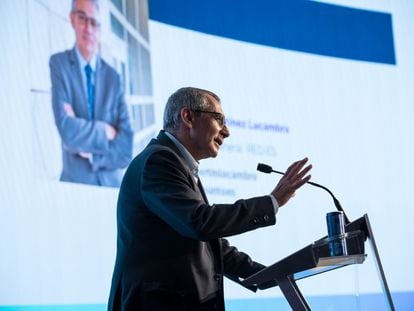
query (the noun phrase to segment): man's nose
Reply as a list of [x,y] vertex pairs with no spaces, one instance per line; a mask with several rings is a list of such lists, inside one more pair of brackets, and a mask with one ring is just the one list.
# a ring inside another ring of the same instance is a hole
[[222,128],[220,132],[221,135],[225,138],[229,137],[230,136],[230,132],[226,124],[222,127]]
[[95,31],[95,27],[93,26],[91,21],[89,19],[85,21],[84,26],[83,24],[84,30],[85,30],[89,33],[93,33]]

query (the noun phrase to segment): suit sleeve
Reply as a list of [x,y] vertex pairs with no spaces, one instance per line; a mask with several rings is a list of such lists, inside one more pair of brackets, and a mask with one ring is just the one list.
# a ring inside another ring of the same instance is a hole
[[178,232],[184,236],[199,240],[206,241],[222,237],[234,235],[274,224],[275,220],[274,210],[269,196],[259,197],[246,200],[239,200],[233,204],[219,204],[209,205],[204,202],[200,194],[191,182],[192,177],[175,154],[169,151],[159,151],[151,155],[146,161],[142,177],[142,192],[144,200],[149,209]]
[[224,275],[228,278],[242,286],[250,290],[255,292],[259,289],[263,290],[272,287],[277,286],[277,281],[273,280],[269,281],[258,286],[252,285],[248,286],[244,285],[241,281],[262,270],[267,267],[263,265],[252,260],[248,255],[243,252],[238,251],[236,247],[230,246],[227,240],[221,238],[220,242],[221,246],[221,250],[223,254]]
[[227,275],[239,278],[246,278],[259,271],[266,267],[265,266],[253,261],[246,253],[238,251],[237,247],[230,246],[228,241],[225,239],[221,239],[220,242],[223,256],[224,272]]
[[126,103],[124,98],[124,94],[120,85],[119,78],[117,76],[118,83],[117,83],[119,92],[117,96],[117,119],[115,124],[113,124],[117,131],[117,135],[115,139],[109,142],[107,148],[93,154],[92,166],[93,170],[104,169],[113,169],[126,167],[131,162],[132,157],[133,132],[130,124],[130,120]]
[[49,63],[52,87],[52,106],[56,125],[62,141],[63,147],[68,151],[73,153],[86,152],[94,153],[109,149],[109,141],[106,137],[105,128],[105,122],[94,120],[88,120],[81,118],[67,116],[64,110],[64,102],[71,104],[73,98],[71,91],[70,79],[75,79],[69,76],[69,72],[64,73],[64,65],[62,60],[63,56],[51,56]]

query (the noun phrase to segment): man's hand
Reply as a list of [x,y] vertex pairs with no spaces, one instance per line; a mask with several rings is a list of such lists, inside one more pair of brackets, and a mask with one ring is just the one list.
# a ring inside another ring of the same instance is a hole
[[108,140],[112,140],[116,137],[117,133],[117,131],[114,127],[109,124],[105,124],[105,128],[106,136]]
[[72,105],[66,102],[64,102],[63,105],[64,110],[67,116],[70,117],[76,117],[76,116],[73,109]]
[[81,157],[90,161],[92,160],[92,155],[93,154],[84,152],[80,152],[77,154]]
[[284,205],[289,199],[295,195],[295,191],[308,181],[310,180],[311,176],[306,174],[312,169],[312,164],[304,167],[308,160],[307,157],[303,159],[295,162],[289,166],[284,175],[274,189],[271,194],[275,197],[280,207]]

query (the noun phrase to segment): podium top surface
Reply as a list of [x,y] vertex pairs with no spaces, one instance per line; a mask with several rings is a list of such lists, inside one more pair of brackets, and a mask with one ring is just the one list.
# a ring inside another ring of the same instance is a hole
[[323,238],[311,244],[258,272],[241,282],[246,286],[255,285],[261,287],[262,284],[271,282],[275,285],[275,281],[280,280],[289,276],[296,280],[339,268],[347,265],[363,263],[366,257],[364,253],[364,243],[365,237],[362,231],[357,230],[344,236],[347,244],[348,255],[344,256],[330,256],[329,247],[329,239]]
[[319,258],[318,263],[314,268],[309,269],[295,273],[293,275],[294,280],[297,280],[311,276],[322,273],[332,270],[345,266],[355,264],[362,264],[367,256],[364,253],[359,255],[338,256],[332,257],[323,257]]

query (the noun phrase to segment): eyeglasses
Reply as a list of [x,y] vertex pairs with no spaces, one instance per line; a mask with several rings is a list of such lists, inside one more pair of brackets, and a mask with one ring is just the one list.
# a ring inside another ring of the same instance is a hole
[[206,111],[202,110],[192,109],[192,111],[200,113],[203,113],[212,114],[214,118],[218,123],[221,128],[223,128],[226,124],[226,122],[224,114],[218,112]]
[[82,11],[78,10],[73,11],[73,12],[76,16],[79,22],[83,25],[85,25],[89,23],[92,28],[97,29],[100,27],[100,22],[94,18],[90,17],[88,17],[86,13]]

